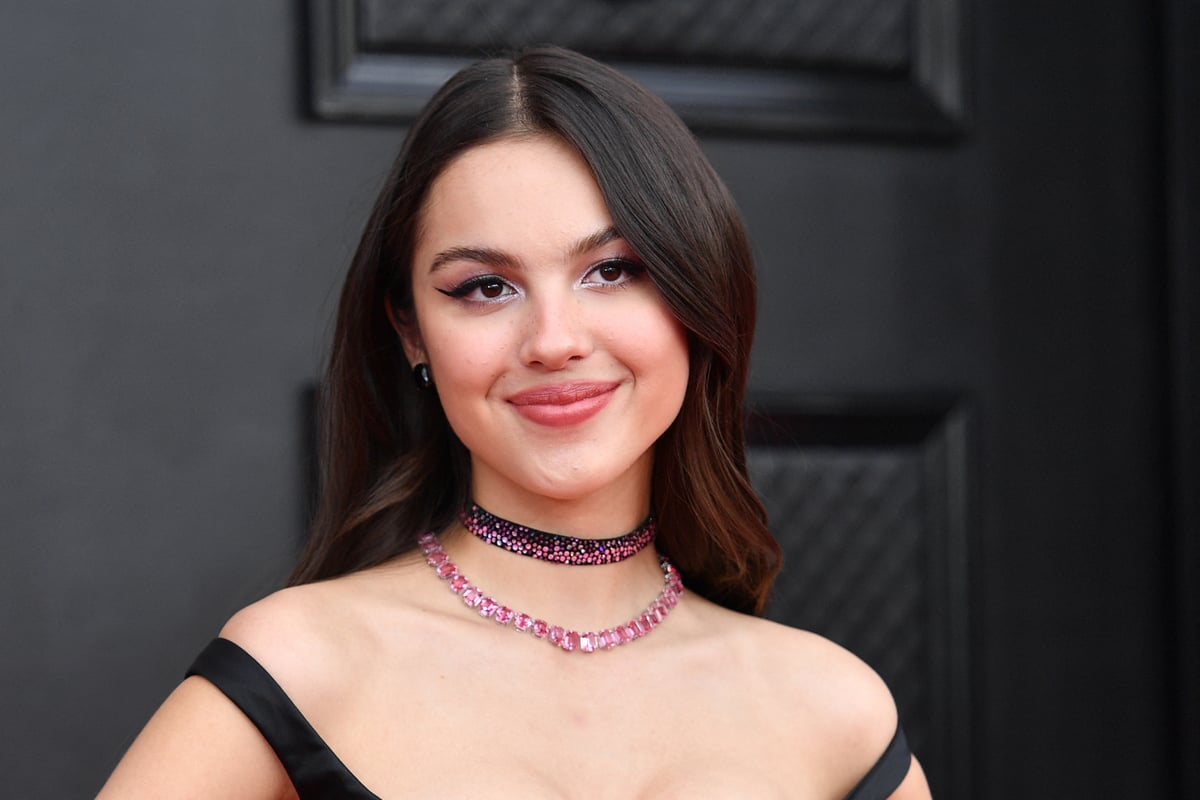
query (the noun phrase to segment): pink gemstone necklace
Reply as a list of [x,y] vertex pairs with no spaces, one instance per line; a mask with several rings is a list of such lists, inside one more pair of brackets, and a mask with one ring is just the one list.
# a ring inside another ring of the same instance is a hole
[[582,633],[551,624],[503,605],[472,584],[459,571],[434,534],[428,532],[418,540],[427,562],[468,607],[475,609],[483,617],[493,619],[496,623],[547,641],[567,652],[579,651],[589,653],[605,650],[634,641],[646,635],[660,624],[677,604],[683,591],[682,581],[675,567],[663,556],[660,562],[664,577],[664,588],[643,613],[624,624],[603,631]]
[[655,538],[656,528],[653,516],[648,517],[641,526],[622,536],[604,539],[589,539],[551,533],[530,528],[496,516],[473,503],[460,513],[460,520],[471,533],[490,544],[521,555],[562,564],[583,565],[595,565],[615,563],[637,554]]

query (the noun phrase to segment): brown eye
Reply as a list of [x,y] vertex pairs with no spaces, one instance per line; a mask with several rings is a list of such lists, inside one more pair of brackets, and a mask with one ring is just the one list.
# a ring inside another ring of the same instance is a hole
[[471,302],[481,303],[494,300],[502,300],[515,293],[513,287],[500,277],[492,275],[484,275],[471,278],[452,289],[439,289],[436,290],[451,297]]
[[636,262],[622,258],[612,258],[595,265],[590,269],[587,278],[588,282],[594,286],[602,286],[621,287],[638,278],[643,272],[645,268]]
[[624,272],[623,266],[618,262],[609,262],[600,266],[597,271],[602,280],[608,282],[614,282],[620,279]]

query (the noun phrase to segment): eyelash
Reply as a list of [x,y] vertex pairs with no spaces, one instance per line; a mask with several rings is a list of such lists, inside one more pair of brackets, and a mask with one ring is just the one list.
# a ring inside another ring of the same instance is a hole
[[[493,274],[473,276],[451,289],[436,290],[452,298],[480,304],[497,302],[512,292],[503,292],[505,288],[512,290],[512,286],[504,279]],[[622,278],[615,281],[599,280],[593,284],[611,288],[622,288],[644,273],[644,266],[627,258],[608,258],[590,267],[584,277],[596,273],[605,268],[615,266],[621,269],[623,273]],[[498,286],[502,289],[502,293],[496,296],[479,300],[468,299],[468,295],[483,287],[493,285]]]
[[[438,291],[450,297],[457,299],[463,299],[469,294],[484,286],[494,284],[510,288],[504,280],[494,275],[489,275],[474,276],[453,288],[448,290],[438,289]],[[498,298],[487,298],[488,302]]]
[[596,264],[587,271],[586,275],[590,275],[610,266],[618,266],[623,272],[624,280],[614,281],[600,281],[601,284],[609,286],[623,286],[641,275],[646,270],[642,265],[629,259],[619,257],[606,259]]

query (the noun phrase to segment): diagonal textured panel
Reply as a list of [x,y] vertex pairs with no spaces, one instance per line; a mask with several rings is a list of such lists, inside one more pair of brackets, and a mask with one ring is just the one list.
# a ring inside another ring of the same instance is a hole
[[962,0],[539,0],[308,0],[310,60],[307,66],[312,111],[319,119],[410,122],[437,89],[454,71],[489,53],[524,44],[548,42],[567,45],[613,64],[661,96],[696,130],[815,136],[854,134],[949,141],[964,132],[968,120]]
[[776,587],[769,614],[773,619],[817,632],[847,647],[873,666],[891,686],[913,748],[925,752],[930,736],[930,641],[926,523],[928,509],[922,453],[918,447],[870,449],[754,447],[750,453],[751,476],[770,513],[772,527],[785,551],[785,566]]
[[633,3],[598,0],[359,0],[359,44],[365,51],[445,53],[479,52],[532,43],[553,42],[603,58],[770,67],[831,66],[892,72],[904,70],[911,64],[912,0],[642,0]]

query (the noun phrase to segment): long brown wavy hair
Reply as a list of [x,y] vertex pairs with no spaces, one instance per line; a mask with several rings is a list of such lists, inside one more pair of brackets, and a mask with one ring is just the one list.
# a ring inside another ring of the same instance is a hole
[[321,392],[321,495],[310,538],[288,584],[318,581],[377,565],[412,549],[420,533],[446,528],[469,498],[470,456],[450,427],[434,392],[416,390],[398,337],[387,317],[386,304],[412,319],[411,258],[420,230],[421,209],[432,183],[455,157],[474,146],[511,136],[553,135],[573,146],[591,167],[616,228],[637,254],[671,311],[689,332],[690,376],[680,414],[656,444],[652,498],[658,522],[657,547],[674,561],[690,589],[738,612],[760,613],[780,564],[780,548],[768,530],[765,511],[748,479],[745,460],[743,405],[755,322],[756,290],[751,251],[735,204],[683,123],[660,99],[619,72],[577,53],[543,46],[464,67],[437,92],[414,123],[369,217],[342,291],[334,339]]

